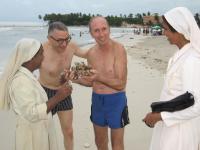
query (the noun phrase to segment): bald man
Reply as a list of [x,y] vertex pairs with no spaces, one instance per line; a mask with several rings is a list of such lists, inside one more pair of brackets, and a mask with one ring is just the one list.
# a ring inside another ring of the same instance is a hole
[[98,16],[91,19],[89,23],[89,28],[91,36],[95,39],[96,43],[87,53],[87,58],[88,64],[95,70],[91,70],[92,76],[85,76],[73,81],[82,85],[89,86],[93,87],[92,99],[91,120],[93,124],[95,136],[95,140],[98,150],[108,150],[108,128],[112,129],[111,130],[111,134],[112,150],[124,150],[124,144],[123,140],[124,136],[124,128],[129,122],[127,102],[125,91],[126,84],[127,80],[127,57],[126,52],[122,44],[115,41],[110,38],[110,28],[107,20],[103,17]]

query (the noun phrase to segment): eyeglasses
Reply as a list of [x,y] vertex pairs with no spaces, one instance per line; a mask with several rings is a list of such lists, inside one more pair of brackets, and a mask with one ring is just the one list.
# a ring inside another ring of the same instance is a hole
[[63,39],[57,39],[52,36],[50,36],[51,38],[57,42],[58,42],[59,45],[63,44],[63,42],[69,43],[71,39],[71,38],[70,34],[67,38]]

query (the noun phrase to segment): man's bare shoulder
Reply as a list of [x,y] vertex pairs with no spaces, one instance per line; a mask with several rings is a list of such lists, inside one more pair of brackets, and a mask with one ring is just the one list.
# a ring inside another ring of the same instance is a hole
[[96,45],[92,46],[92,47],[88,49],[88,55],[90,55],[94,54],[97,49],[97,45]]
[[47,41],[45,42],[43,42],[42,45],[44,49],[48,47],[49,47],[49,42]]
[[52,48],[51,47],[50,43],[47,41],[43,43],[42,44],[45,54],[46,56],[47,51],[49,54],[49,50],[50,52]]
[[78,47],[77,43],[73,42],[75,41],[70,41],[70,42],[67,47],[69,49],[73,51],[76,51],[74,50],[78,49]]
[[113,46],[115,51],[118,52],[124,52],[125,50],[124,45],[121,43],[114,40],[112,40]]

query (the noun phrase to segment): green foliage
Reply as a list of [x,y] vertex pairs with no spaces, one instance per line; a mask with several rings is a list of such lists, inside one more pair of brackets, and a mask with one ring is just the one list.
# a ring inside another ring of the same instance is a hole
[[[38,15],[38,18],[48,22],[49,23],[56,21],[60,21],[67,25],[71,26],[76,25],[88,25],[90,18],[96,16],[102,16],[99,14],[95,14],[97,15],[91,14],[74,13],[66,14],[57,14],[54,13],[50,14],[45,14],[44,18],[43,16],[43,19],[41,15]],[[120,14],[120,16],[113,16],[113,15],[105,17],[108,21],[110,25],[110,26],[114,26],[118,27],[122,25],[122,23],[133,24],[138,24],[143,25],[143,16],[151,16],[151,13],[149,12],[145,13],[141,13],[143,14],[138,13],[134,16],[131,12],[129,15],[124,14]],[[199,27],[200,27],[200,16],[197,12],[194,17],[195,17],[196,20]],[[161,24],[159,21],[159,14],[157,13],[154,14],[155,20],[156,20],[158,25],[162,25]],[[154,24],[150,21],[146,24],[152,26]]]
[[[96,16],[102,16],[99,14],[95,15],[89,14],[76,13],[64,14],[57,14],[53,13],[51,14],[45,14],[45,16],[43,18],[44,21],[48,21],[48,23],[50,23],[56,21],[60,21],[67,25],[71,26],[76,25],[88,25],[90,18]],[[129,13],[131,14],[127,15],[129,16],[120,14],[120,17],[116,16],[109,16],[109,14],[106,18],[111,26],[115,26],[118,27],[122,25],[122,22],[125,22],[131,24],[143,24],[143,19],[141,14],[137,14],[134,18],[133,15],[134,14]]]
[[80,13],[76,13],[64,14],[57,14],[51,13],[53,14],[46,14],[43,19],[45,20],[43,21],[48,21],[50,23],[56,21],[60,21],[67,25],[88,25],[89,19],[90,21],[91,16],[90,14],[88,15]]
[[38,17],[41,21],[42,17],[41,14],[40,16],[39,14]]
[[157,22],[159,22],[159,17],[158,13],[155,13],[154,17]]

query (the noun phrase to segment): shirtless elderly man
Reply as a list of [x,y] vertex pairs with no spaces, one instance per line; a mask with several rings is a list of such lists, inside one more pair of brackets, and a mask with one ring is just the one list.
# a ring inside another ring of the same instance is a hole
[[[79,84],[87,86],[92,86],[93,89],[92,98],[91,120],[93,124],[95,136],[95,140],[98,150],[108,150],[108,127],[111,128],[111,141],[113,150],[124,150],[124,144],[123,140],[124,136],[124,126],[129,123],[127,101],[125,91],[126,84],[127,78],[127,59],[126,52],[123,46],[114,40],[110,39],[110,29],[107,20],[103,17],[98,16],[91,19],[89,23],[89,29],[92,37],[95,39],[96,43],[88,52],[87,55],[88,64],[95,70],[91,70],[92,74],[91,76],[85,76],[78,79],[72,81]],[[74,78],[73,72],[71,76],[72,80]]]
[[[47,40],[43,45],[44,49],[44,59],[41,66],[40,71],[39,81],[45,90],[49,98],[50,98],[55,95],[56,91],[61,85],[60,80],[60,76],[64,69],[70,69],[71,63],[74,54],[80,57],[84,57],[86,53],[85,51],[81,51],[76,45],[75,43],[70,42],[71,38],[68,31],[67,27],[61,22],[54,22],[49,25]],[[73,106],[71,96],[69,96],[62,101],[52,110],[52,114],[55,114],[57,112],[60,122],[62,130],[64,137],[64,141],[65,149],[68,150],[72,150],[73,148],[73,130],[72,126],[73,114],[73,110],[72,112]]]

